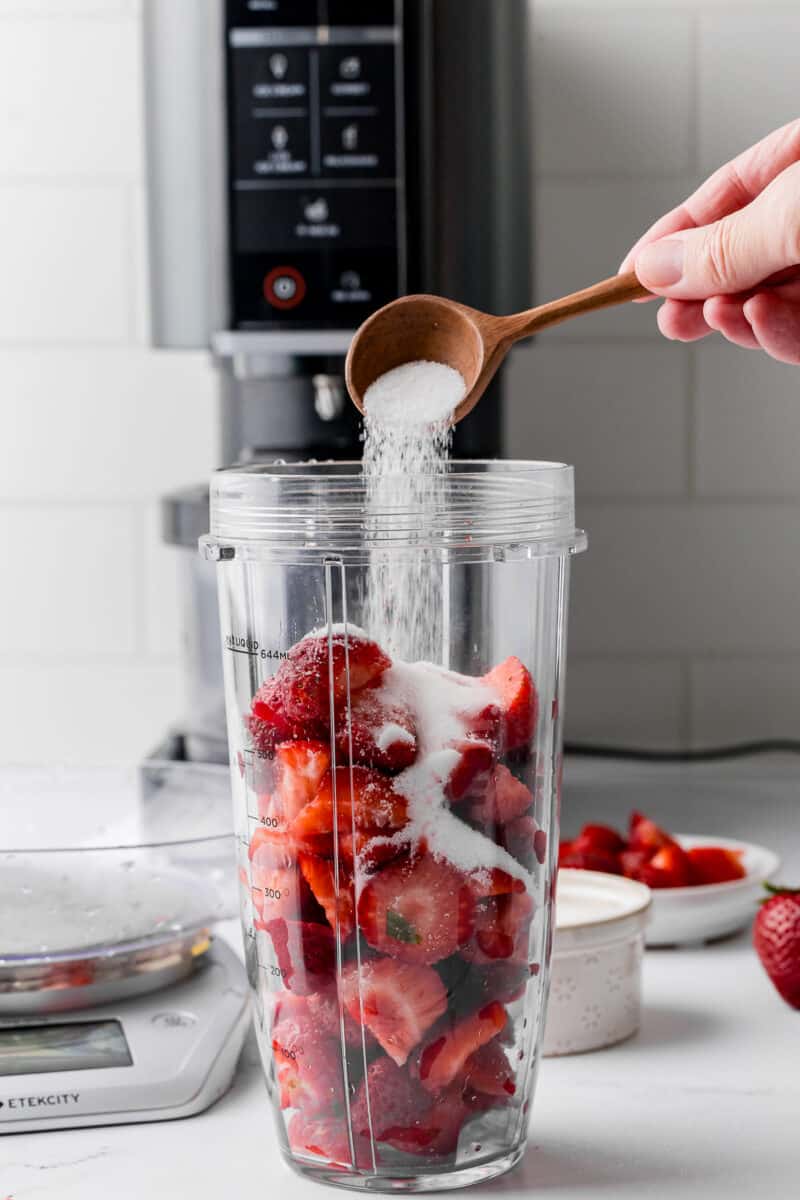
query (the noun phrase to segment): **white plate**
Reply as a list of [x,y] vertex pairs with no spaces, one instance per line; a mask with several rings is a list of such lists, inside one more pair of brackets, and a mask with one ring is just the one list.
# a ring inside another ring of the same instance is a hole
[[728,882],[687,887],[654,889],[651,919],[645,940],[648,946],[662,946],[706,941],[732,934],[747,926],[755,916],[759,902],[764,896],[763,884],[777,872],[781,861],[771,850],[758,845],[720,837],[674,834],[675,840],[686,849],[702,846],[715,846],[742,851],[742,863],[747,874],[744,878]]

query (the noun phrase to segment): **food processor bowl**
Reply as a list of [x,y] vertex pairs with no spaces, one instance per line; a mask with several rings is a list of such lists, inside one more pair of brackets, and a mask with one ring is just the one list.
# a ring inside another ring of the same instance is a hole
[[572,469],[562,464],[455,460],[430,477],[370,482],[356,463],[259,466],[218,472],[211,488],[211,533],[201,544],[217,565],[229,740],[243,901],[242,918],[258,1040],[284,1155],[296,1170],[324,1182],[360,1189],[421,1191],[460,1187],[496,1176],[514,1165],[523,1153],[544,1028],[558,841],[567,602],[571,555],[586,544],[575,524]]

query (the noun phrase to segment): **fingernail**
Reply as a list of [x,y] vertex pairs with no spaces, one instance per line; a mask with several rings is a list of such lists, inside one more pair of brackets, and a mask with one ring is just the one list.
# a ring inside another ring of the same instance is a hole
[[676,284],[682,277],[684,260],[684,243],[677,239],[667,238],[644,247],[637,257],[635,266],[637,275],[643,284],[655,288],[664,288]]

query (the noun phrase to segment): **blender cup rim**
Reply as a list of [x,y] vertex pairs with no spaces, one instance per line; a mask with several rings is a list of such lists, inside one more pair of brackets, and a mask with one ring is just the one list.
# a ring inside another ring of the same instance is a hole
[[436,550],[467,557],[481,551],[520,548],[528,554],[561,554],[584,550],[586,537],[575,525],[573,467],[562,463],[516,460],[449,460],[441,472],[418,476],[423,485],[419,500],[406,486],[398,489],[398,504],[382,477],[379,494],[373,490],[360,462],[262,463],[225,468],[211,477],[210,533],[199,541],[208,558],[220,560],[250,546],[266,550],[327,551],[331,553]]

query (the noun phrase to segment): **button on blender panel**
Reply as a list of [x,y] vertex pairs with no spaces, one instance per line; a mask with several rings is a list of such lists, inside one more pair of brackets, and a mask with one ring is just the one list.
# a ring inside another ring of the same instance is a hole
[[235,165],[237,176],[243,178],[281,179],[307,177],[309,173],[311,148],[309,122],[306,116],[283,115],[269,109],[269,114],[249,122],[243,126],[236,144]]
[[265,47],[242,48],[237,51],[235,108],[237,120],[262,107],[283,109],[307,105],[309,92],[309,58],[307,49],[282,46],[277,48]]
[[236,282],[237,290],[236,305],[240,323],[245,328],[260,328],[266,323],[297,326],[303,322],[316,327],[322,324],[345,327],[358,326],[372,311],[397,295],[399,285],[396,253],[392,250],[372,251],[329,251],[294,254],[290,256],[256,254],[241,256],[237,259]]
[[362,250],[392,248],[396,243],[397,197],[394,187],[315,187],[312,180],[302,189],[289,188],[280,190],[240,190],[235,193],[234,208],[237,253],[284,252],[294,255],[299,251],[342,249]]

